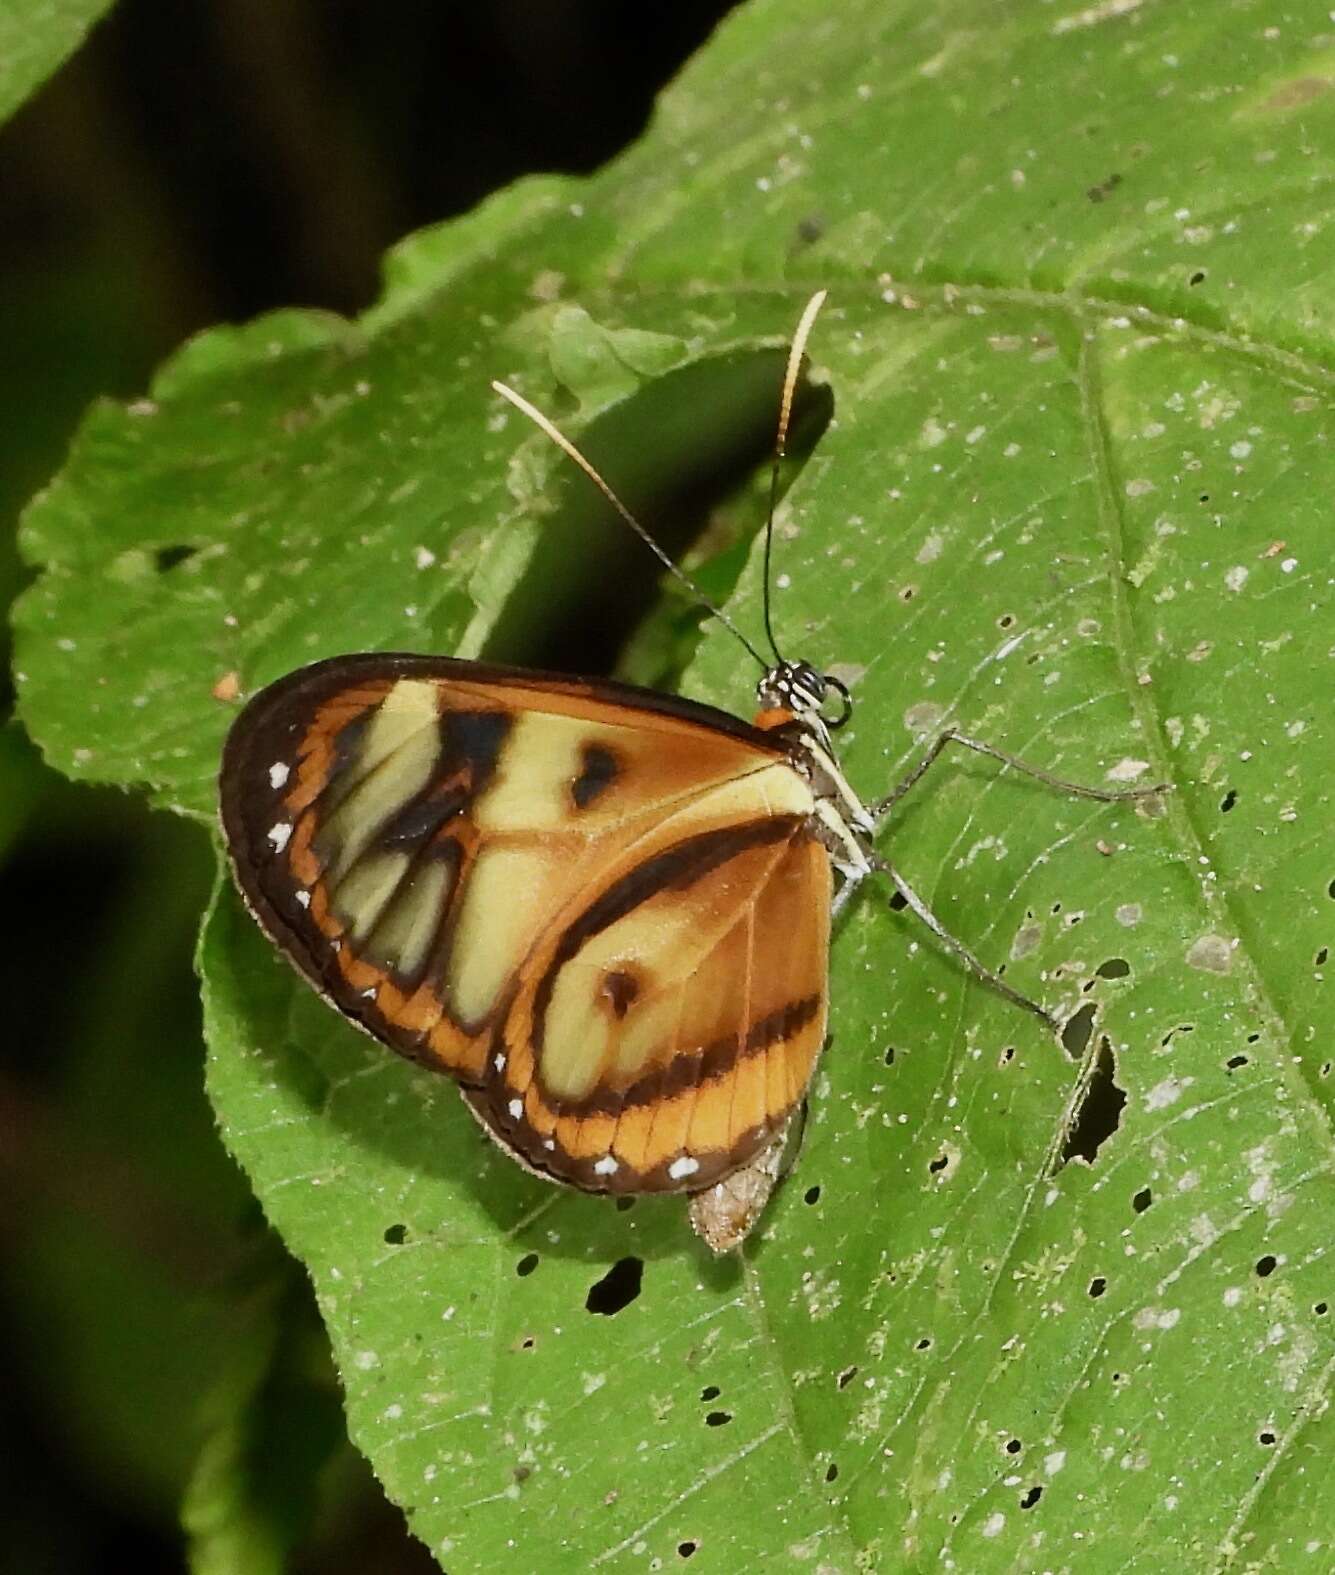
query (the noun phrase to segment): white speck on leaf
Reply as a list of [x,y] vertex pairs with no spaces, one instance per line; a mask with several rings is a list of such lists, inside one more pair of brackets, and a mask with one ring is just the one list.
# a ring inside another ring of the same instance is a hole
[[1148,1091],[1145,1096],[1145,1108],[1152,1111],[1165,1108],[1175,1103],[1195,1079],[1188,1077],[1182,1078],[1170,1077],[1163,1080]]
[[1233,947],[1226,937],[1215,934],[1207,934],[1196,939],[1187,951],[1185,960],[1190,968],[1222,974],[1231,972]]
[[903,714],[903,724],[909,731],[917,736],[921,736],[937,732],[940,728],[946,713],[944,707],[935,702],[923,701],[909,707]]

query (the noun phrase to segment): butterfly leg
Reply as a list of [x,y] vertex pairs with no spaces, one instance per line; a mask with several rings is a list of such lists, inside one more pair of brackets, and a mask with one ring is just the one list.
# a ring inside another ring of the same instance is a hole
[[845,876],[832,901],[831,908],[831,923],[838,919],[862,881],[866,878],[864,873],[854,873]]
[[1121,789],[1108,789],[1074,782],[1056,776],[990,744],[969,737],[952,726],[942,732],[924,755],[890,794],[869,808],[873,820],[880,822],[893,807],[926,773],[939,758],[947,746],[953,743],[974,752],[994,759],[1060,792],[1103,802],[1116,802],[1140,799],[1171,790],[1171,783]]
[[1017,991],[996,973],[989,969],[960,941],[945,928],[922,899],[888,861],[878,857],[872,861],[874,870],[885,874],[893,884],[907,906],[935,937],[964,964],[974,976],[1015,1005],[1039,1017],[1056,1035],[1061,1032],[1062,1024],[1041,1005]]

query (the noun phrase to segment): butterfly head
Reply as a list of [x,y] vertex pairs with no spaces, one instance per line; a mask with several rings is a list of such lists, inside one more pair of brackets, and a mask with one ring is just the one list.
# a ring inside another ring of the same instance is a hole
[[[842,681],[832,675],[822,674],[808,662],[782,660],[767,670],[757,688],[758,699],[762,708],[786,710],[802,722],[819,725],[821,731],[838,729],[848,721],[852,710],[852,697]],[[832,692],[840,701],[838,714],[828,716],[825,710]]]

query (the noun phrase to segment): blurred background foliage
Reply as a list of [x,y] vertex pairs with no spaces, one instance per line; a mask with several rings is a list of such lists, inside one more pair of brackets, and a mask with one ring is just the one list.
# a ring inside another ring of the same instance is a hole
[[[346,1441],[333,1370],[304,1276],[270,1235],[216,1136],[202,1089],[199,1006],[190,957],[213,863],[201,832],[114,791],[75,786],[46,768],[10,718],[8,676],[0,700],[0,849],[12,937],[3,959],[8,1024],[0,1066],[3,1381],[11,1444],[1,1501],[10,1567],[27,1572],[205,1570],[425,1571],[435,1568]],[[22,583],[13,529],[24,502],[57,470],[80,414],[96,397],[135,398],[160,360],[195,331],[294,302],[354,314],[376,299],[380,254],[407,231],[455,214],[527,171],[590,172],[638,134],[660,88],[731,6],[716,0],[628,8],[614,0],[493,0],[473,8],[406,0],[387,7],[351,0],[210,0],[187,8],[124,0],[0,132],[2,355],[0,359],[0,592],[7,606]],[[244,1513],[224,1498],[247,1478]]]

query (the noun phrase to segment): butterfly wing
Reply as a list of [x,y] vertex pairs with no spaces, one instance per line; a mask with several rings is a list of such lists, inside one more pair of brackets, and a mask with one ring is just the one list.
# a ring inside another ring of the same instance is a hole
[[601,872],[596,892],[582,891],[542,935],[517,977],[482,1091],[471,1097],[492,1128],[528,1163],[591,1191],[700,1191],[737,1169],[781,1133],[806,1088],[825,1035],[831,863],[801,814],[769,812],[704,825],[698,813],[670,817]]
[[828,859],[808,829],[812,794],[778,742],[721,711],[645,691],[438,658],[370,655],[338,658],[293,673],[255,696],[234,725],[224,753],[220,789],[223,824],[238,883],[256,918],[311,983],[346,1015],[399,1052],[458,1077],[493,1130],[536,1169],[595,1190],[693,1190],[745,1160],[780,1124],[803,1090],[823,1034],[830,881]]

